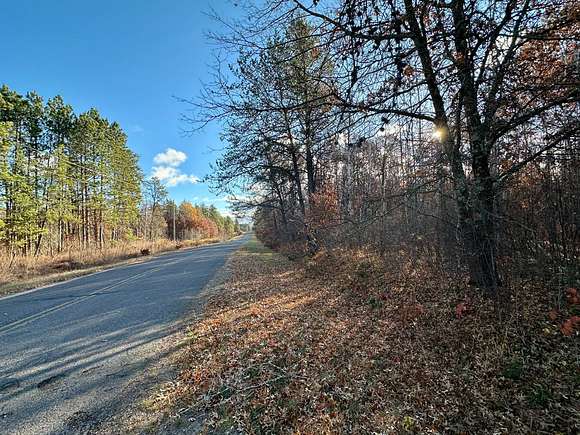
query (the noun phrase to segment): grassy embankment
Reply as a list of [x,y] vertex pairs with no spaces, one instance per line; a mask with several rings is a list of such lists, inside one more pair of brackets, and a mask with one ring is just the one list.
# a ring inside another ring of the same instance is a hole
[[567,337],[562,331],[562,323],[579,308],[564,301],[555,317],[551,298],[531,286],[519,290],[510,319],[499,321],[490,302],[478,297],[478,292],[431,269],[428,263],[399,254],[388,260],[363,251],[322,253],[304,263],[294,263],[262,246],[255,238],[230,260],[230,276],[209,299],[204,316],[190,325],[180,359],[181,375],[152,401],[157,410],[172,410],[173,415],[195,417],[211,431],[223,432],[238,428],[244,433],[545,433],[575,433],[580,427],[580,370],[577,332]]
[[[69,279],[103,270],[110,267],[146,260],[151,255],[183,248],[191,247],[220,242],[218,238],[189,241],[181,241],[177,244],[171,240],[165,239],[154,241],[137,241],[119,244],[101,249],[85,250],[76,250],[52,256],[48,255],[32,256],[17,256],[13,258],[6,254],[0,254],[0,296],[11,294]],[[143,250],[149,250],[148,255],[142,255]]]

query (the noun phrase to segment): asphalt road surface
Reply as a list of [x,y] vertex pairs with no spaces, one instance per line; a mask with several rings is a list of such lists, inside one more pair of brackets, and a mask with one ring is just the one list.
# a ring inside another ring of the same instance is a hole
[[129,400],[138,386],[139,374],[160,357],[157,344],[180,325],[180,320],[191,310],[203,288],[232,252],[247,240],[247,235],[233,241],[160,255],[145,262],[116,268],[37,290],[0,299],[0,434],[43,434],[76,433],[79,420],[89,418],[98,419]]

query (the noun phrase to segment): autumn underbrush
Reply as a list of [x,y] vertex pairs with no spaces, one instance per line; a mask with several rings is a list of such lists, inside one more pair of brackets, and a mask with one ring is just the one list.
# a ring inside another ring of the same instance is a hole
[[578,304],[564,288],[560,296],[530,283],[514,289],[510,311],[500,316],[493,302],[480,296],[480,290],[467,286],[463,277],[443,274],[427,255],[417,256],[398,251],[383,257],[364,250],[337,250],[321,252],[311,259],[297,262],[269,250],[253,239],[230,262],[231,276],[208,301],[204,316],[189,327],[181,361],[181,374],[177,380],[166,386],[154,401],[159,408],[171,409],[174,416],[199,415],[209,433],[292,433],[313,434],[336,433],[467,433],[472,434],[577,433],[580,428],[580,366],[577,328],[567,332],[563,324],[578,313]]
[[46,254],[34,256],[12,255],[5,253],[0,253],[0,295],[16,292],[63,280],[84,274],[94,272],[106,267],[133,260],[138,261],[154,254],[185,248],[220,242],[220,238],[209,238],[196,240],[173,241],[166,239],[160,239],[152,241],[138,240],[111,244],[102,248],[72,249],[53,255]]

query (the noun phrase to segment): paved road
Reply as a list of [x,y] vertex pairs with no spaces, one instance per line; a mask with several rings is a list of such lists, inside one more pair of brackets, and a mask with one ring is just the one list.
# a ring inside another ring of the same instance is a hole
[[0,434],[37,434],[75,433],[80,420],[104,418],[106,413],[130,399],[139,374],[159,357],[161,339],[179,327],[179,321],[192,307],[199,292],[224,263],[227,256],[247,240],[246,236],[234,241],[161,255],[143,263],[120,267],[28,293],[0,299]]

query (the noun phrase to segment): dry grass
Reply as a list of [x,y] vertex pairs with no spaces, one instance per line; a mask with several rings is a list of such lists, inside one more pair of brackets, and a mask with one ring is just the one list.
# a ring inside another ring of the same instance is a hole
[[0,296],[21,291],[91,273],[122,263],[144,260],[148,257],[143,255],[141,251],[148,250],[150,255],[184,248],[219,242],[219,238],[186,241],[179,241],[178,244],[168,239],[162,239],[154,241],[144,241],[140,240],[121,243],[101,249],[79,250],[72,250],[57,255],[21,256],[12,257],[4,253],[0,254]]
[[290,262],[254,242],[233,258],[231,278],[220,293],[209,300],[205,316],[189,328],[189,341],[182,359],[183,369],[178,380],[163,390],[156,400],[160,409],[171,405],[177,414],[200,413],[209,431],[224,432],[237,428],[243,433],[294,433],[309,434],[346,433],[577,433],[579,428],[580,376],[577,333],[569,338],[560,333],[560,322],[572,313],[562,311],[554,321],[547,316],[552,299],[539,289],[521,288],[527,295],[508,321],[499,322],[490,303],[480,299],[475,291],[400,253],[387,260],[362,251],[322,253],[305,265]]

